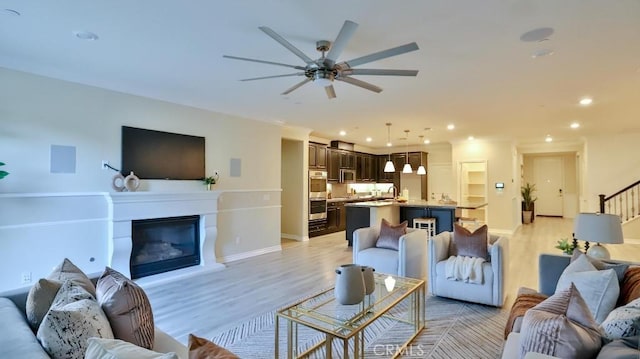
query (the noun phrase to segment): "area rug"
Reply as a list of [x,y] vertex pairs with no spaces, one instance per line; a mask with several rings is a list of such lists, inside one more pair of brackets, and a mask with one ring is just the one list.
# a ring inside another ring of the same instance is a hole
[[[499,358],[502,349],[504,328],[508,315],[508,311],[497,308],[426,295],[426,327],[411,343],[400,358]],[[227,348],[243,358],[274,358],[275,336],[274,312],[267,312],[232,329],[214,336],[212,341]],[[391,357],[395,349],[409,336],[407,328],[395,321],[382,318],[369,326],[365,332],[365,357],[385,358]],[[298,326],[299,349],[304,350],[321,340],[323,336],[312,330]],[[280,358],[286,358],[286,325],[281,324],[279,339],[280,347]],[[342,348],[342,341],[334,341],[333,358],[342,358],[342,353],[337,350]],[[319,359],[328,357],[322,348],[314,352],[309,358]]]

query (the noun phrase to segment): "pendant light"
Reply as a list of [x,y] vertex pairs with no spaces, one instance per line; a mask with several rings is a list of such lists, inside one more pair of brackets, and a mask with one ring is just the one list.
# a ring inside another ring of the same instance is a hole
[[405,138],[406,142],[406,162],[403,168],[402,173],[412,173],[412,168],[409,162],[408,151],[408,136],[409,130],[404,130],[404,131],[406,134]]
[[[393,162],[391,161],[390,154],[390,149],[389,151],[389,156],[384,168],[384,172],[395,172],[395,168]],[[388,139],[387,146],[390,147],[391,147],[390,134],[390,129],[391,123],[386,123],[386,125],[388,128]]]
[[[416,173],[419,175],[426,175],[426,170],[422,163],[422,154],[420,154],[421,163],[419,167],[418,168]],[[421,145],[423,142],[423,137],[425,137],[421,135],[419,136],[420,140]]]

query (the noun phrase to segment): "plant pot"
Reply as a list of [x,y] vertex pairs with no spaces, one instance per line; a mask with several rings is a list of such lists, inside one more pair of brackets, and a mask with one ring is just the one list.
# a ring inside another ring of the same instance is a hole
[[522,213],[523,219],[523,223],[525,224],[529,224],[532,222],[533,212],[534,211],[523,211]]

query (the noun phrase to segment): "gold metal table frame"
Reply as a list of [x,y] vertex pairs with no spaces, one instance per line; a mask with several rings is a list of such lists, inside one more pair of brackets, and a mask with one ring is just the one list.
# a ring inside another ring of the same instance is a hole
[[[376,286],[375,290],[371,295],[367,295],[361,303],[354,305],[341,305],[336,301],[333,288],[328,289],[276,311],[275,318],[275,358],[280,358],[280,325],[286,321],[286,357],[290,359],[306,357],[324,345],[326,353],[326,358],[331,359],[334,339],[342,340],[343,358],[363,358],[365,343],[364,331],[370,324],[383,317],[400,322],[412,328],[412,333],[404,343],[392,347],[396,350],[392,357],[396,358],[406,350],[408,345],[425,328],[425,284],[424,280],[392,276],[396,283],[392,289],[388,290],[384,280],[390,276],[374,272]],[[324,339],[307,349],[299,352],[298,339],[298,329],[299,325],[324,333]],[[353,341],[353,354],[349,355],[349,341]]]

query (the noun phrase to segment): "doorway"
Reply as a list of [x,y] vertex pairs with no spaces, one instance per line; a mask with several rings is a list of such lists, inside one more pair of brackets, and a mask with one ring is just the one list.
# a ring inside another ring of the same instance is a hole
[[307,206],[308,196],[306,162],[304,161],[306,154],[304,150],[307,146],[304,141],[292,139],[287,139],[283,138],[281,144],[281,186],[282,190],[281,197],[281,238],[299,241],[308,240],[307,224],[308,210]]

